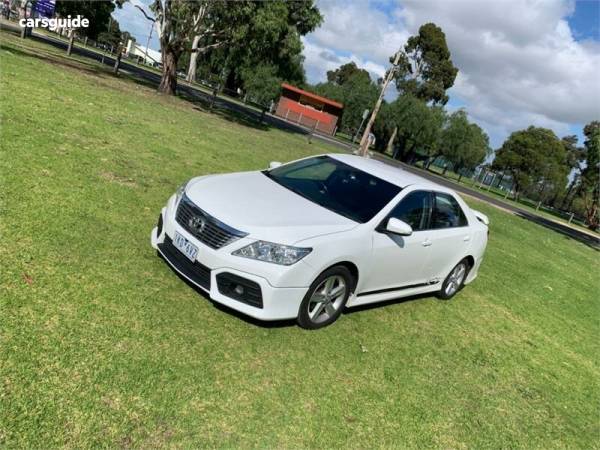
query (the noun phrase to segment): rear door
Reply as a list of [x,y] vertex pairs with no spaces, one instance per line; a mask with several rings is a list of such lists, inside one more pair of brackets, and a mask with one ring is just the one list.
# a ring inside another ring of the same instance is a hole
[[449,193],[433,192],[433,206],[430,225],[431,253],[426,269],[429,279],[443,280],[454,266],[467,254],[473,237],[465,214],[457,200]]

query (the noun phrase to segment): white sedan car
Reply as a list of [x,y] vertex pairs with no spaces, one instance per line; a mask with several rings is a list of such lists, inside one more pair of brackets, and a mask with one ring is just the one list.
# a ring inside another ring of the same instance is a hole
[[270,170],[205,176],[190,179],[167,201],[151,234],[151,244],[177,272],[209,295],[214,301],[261,320],[295,319],[303,328],[316,329],[333,323],[345,308],[419,294],[436,292],[441,299],[448,299],[476,278],[487,245],[488,218],[469,207],[455,192],[382,162],[351,155],[331,154],[307,158],[286,164],[271,163]]

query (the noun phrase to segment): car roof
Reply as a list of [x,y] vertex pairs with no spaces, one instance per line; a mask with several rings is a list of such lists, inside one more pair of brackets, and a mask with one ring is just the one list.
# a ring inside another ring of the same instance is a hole
[[417,185],[446,192],[451,191],[442,186],[432,182],[424,178],[409,172],[401,168],[377,160],[349,154],[326,154],[330,157],[382,179],[403,188],[410,185]]

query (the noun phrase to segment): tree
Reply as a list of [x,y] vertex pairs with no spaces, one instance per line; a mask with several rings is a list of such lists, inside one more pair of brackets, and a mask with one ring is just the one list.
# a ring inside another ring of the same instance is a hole
[[405,47],[390,58],[392,66],[387,72],[382,81],[380,95],[374,106],[360,144],[359,151],[364,157],[367,152],[367,138],[375,121],[383,100],[386,88],[392,79],[396,79],[396,85],[399,91],[410,95],[425,102],[444,105],[448,100],[446,90],[452,86],[459,70],[452,63],[443,31],[433,23],[421,25],[418,35],[409,38]]
[[281,89],[281,79],[276,76],[276,68],[271,65],[263,65],[251,70],[245,70],[242,74],[244,85],[247,91],[248,97],[255,103],[261,106],[262,111],[260,121],[262,122],[265,112],[269,107],[271,102],[278,97]]
[[243,86],[242,72],[261,65],[272,65],[276,70],[276,76],[293,84],[300,85],[304,84],[305,78],[303,63],[301,36],[313,31],[322,21],[322,16],[312,0],[306,1],[258,1],[249,3],[253,8],[248,17],[240,26],[235,29],[230,42],[227,46],[216,50],[225,63],[221,66],[227,70],[226,85],[229,89],[236,89]]
[[331,83],[342,86],[351,78],[357,76],[361,77],[370,81],[370,76],[367,70],[358,68],[358,66],[353,62],[342,65],[337,69],[331,71],[327,71],[327,79],[329,83]]
[[381,147],[387,143],[396,129],[396,150],[393,155],[394,158],[404,159],[411,154],[418,153],[425,155],[436,155],[438,151],[442,128],[445,118],[443,108],[436,106],[432,108],[410,94],[399,96],[394,102],[383,105],[380,119],[375,128],[375,132]]
[[512,133],[496,153],[492,168],[498,170],[505,170],[512,174],[516,199],[524,188],[538,185],[541,198],[545,194],[547,186],[553,189],[560,187],[564,187],[567,173],[564,163],[566,156],[565,148],[552,130],[530,126],[529,128]]
[[600,121],[592,121],[584,127],[584,133],[585,139],[584,144],[586,152],[586,167],[582,170],[581,177],[581,181],[580,196],[582,197],[586,214],[586,220],[590,229],[595,230],[599,229],[600,223],[599,198],[600,194]]
[[378,94],[378,88],[372,81],[367,71],[360,69],[353,63],[349,63],[341,66],[334,71],[328,71],[328,78],[332,79],[325,83],[321,83],[308,88],[318,94],[341,103],[344,105],[343,114],[338,125],[342,129],[348,129],[353,130],[357,129],[362,120],[362,116],[365,110],[370,108],[373,103],[377,100]]
[[192,42],[194,37],[199,34],[202,27],[207,25],[199,19],[206,17],[203,13],[207,6],[207,1],[165,0],[153,0],[149,7],[156,17],[150,17],[139,5],[135,5],[148,20],[152,21],[156,27],[161,49],[162,63],[162,75],[158,90],[163,93],[174,95],[177,87],[177,69],[179,58]]
[[436,104],[446,104],[448,100],[446,92],[454,83],[458,70],[453,64],[444,33],[441,28],[432,23],[428,23],[421,26],[417,35],[409,38],[399,63],[396,78],[396,86],[400,92],[409,93],[422,100]]
[[252,1],[227,2],[221,1],[154,0],[150,7],[156,18],[146,17],[156,23],[161,47],[163,70],[159,91],[174,95],[177,84],[176,72],[179,60],[184,52],[190,52],[188,79],[193,80],[197,71],[197,56],[211,51],[211,57],[218,60],[219,73],[223,72],[231,87],[242,86],[241,73],[244,68],[251,68],[262,64],[275,66],[279,77],[289,80],[290,74],[303,78],[300,36],[313,30],[322,19],[318,10],[311,1],[295,2],[274,1],[270,2]]
[[448,161],[452,163],[454,169],[462,178],[461,169],[473,169],[478,165],[482,163],[486,156],[490,153],[489,142],[489,137],[478,125],[470,123],[465,110],[458,110],[449,116],[447,124],[442,133],[439,154],[445,157]]
[[[578,137],[575,135],[570,135],[562,138],[561,141],[565,148],[566,156],[565,164],[569,170],[571,175],[571,179],[566,190],[563,197],[561,206],[564,208],[572,202],[576,188],[580,184],[581,166],[585,159],[585,150],[577,145],[578,141]],[[553,202],[553,205],[556,205],[556,197]]]
[[113,71],[116,75],[119,69],[122,56],[123,47],[123,43],[129,39],[130,35],[128,32],[122,33],[120,29],[119,23],[115,19],[111,18],[108,25],[107,30],[100,33],[97,38],[98,42],[109,45],[116,50],[115,62],[113,67]]
[[113,12],[116,6],[121,7],[124,0],[80,0],[76,1],[68,0],[57,0],[55,9],[56,14],[63,17],[80,15],[89,20],[89,26],[80,28],[76,30],[69,30],[69,42],[66,54],[70,55],[72,50],[75,33],[93,39],[97,39],[99,34],[108,30],[112,12]]

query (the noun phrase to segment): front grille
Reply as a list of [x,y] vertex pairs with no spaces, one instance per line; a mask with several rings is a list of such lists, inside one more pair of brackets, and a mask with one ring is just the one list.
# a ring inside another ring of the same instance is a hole
[[176,216],[176,220],[182,227],[196,238],[206,245],[214,249],[218,249],[235,241],[248,235],[221,222],[205,212],[197,206],[184,194],[177,209]]
[[197,261],[193,262],[191,261],[173,245],[172,240],[169,236],[165,236],[164,242],[158,245],[160,253],[168,260],[168,262],[180,272],[195,283],[210,291],[211,278],[210,273],[210,269]]
[[[224,271],[216,276],[217,283],[217,287],[220,293],[226,296],[258,308],[263,308],[262,294],[260,286],[255,282]],[[241,293],[236,291],[236,287],[242,287]]]

